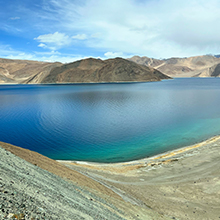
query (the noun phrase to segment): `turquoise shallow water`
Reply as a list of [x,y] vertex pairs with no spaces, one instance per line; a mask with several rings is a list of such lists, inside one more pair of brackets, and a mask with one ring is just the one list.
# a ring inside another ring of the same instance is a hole
[[0,85],[0,140],[36,151],[53,159],[92,161],[99,162],[119,162],[135,160],[196,143],[215,135],[220,134],[220,78],[190,78],[184,79],[165,80],[161,82],[141,83],[69,85]]

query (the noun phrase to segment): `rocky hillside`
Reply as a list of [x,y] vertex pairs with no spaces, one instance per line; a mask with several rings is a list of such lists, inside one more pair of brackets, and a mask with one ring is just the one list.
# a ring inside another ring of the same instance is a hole
[[220,58],[219,58],[215,56],[208,55],[204,55],[206,56],[198,56],[186,58],[174,58],[159,60],[146,57],[142,57],[136,56],[129,58],[129,60],[134,62],[140,64],[153,67],[154,68],[171,77],[213,77],[211,76],[219,77],[220,75],[220,67],[219,69],[218,65],[220,62]]
[[168,79],[169,77],[163,74],[159,71],[151,67],[143,66],[127,60],[120,58],[111,59],[107,60],[102,60],[90,58],[88,59],[82,60],[57,67],[51,70],[50,74],[47,75],[40,83],[52,83],[57,82],[55,83],[72,82],[121,82],[142,81],[159,81],[162,79]]
[[4,143],[0,142],[0,153],[1,157],[0,164],[0,219],[40,220],[64,220],[97,219],[104,220],[109,219],[113,220],[140,219],[147,219],[151,220],[156,219],[160,220],[171,219],[147,207],[134,205],[125,201],[117,194],[107,187],[79,173],[64,166],[59,163],[34,152]]
[[154,59],[152,58],[135,56],[126,60],[126,59],[119,58],[104,60],[91,58],[77,61],[72,63],[64,64],[57,62],[53,63],[23,60],[0,59],[0,84],[13,83],[35,84],[42,83],[79,83],[102,82],[125,82],[140,81],[138,82],[147,81],[159,81],[162,79],[167,79],[170,77],[220,77],[220,57],[216,56],[206,55],[204,56],[199,56],[184,58]]
[[127,60],[119,58],[104,60],[89,58],[90,59],[81,60],[68,64],[40,62],[34,61],[18,60],[0,59],[0,84],[11,83],[23,83],[27,84],[32,83],[58,83],[99,82],[113,82],[148,81],[159,81],[162,79],[168,79],[169,77],[161,73],[161,72],[150,67],[143,66]]
[[28,80],[37,81],[36,78],[39,80],[43,77],[44,77],[50,72],[52,68],[62,65],[61,63],[51,63],[34,61],[22,60],[1,59],[0,60],[0,84],[9,83],[24,83],[30,81]]

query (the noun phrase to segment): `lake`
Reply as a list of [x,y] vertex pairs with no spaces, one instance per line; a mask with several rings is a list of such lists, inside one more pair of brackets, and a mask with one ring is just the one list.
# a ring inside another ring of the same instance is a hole
[[158,82],[138,83],[127,83],[85,84],[47,85],[0,85],[0,141],[9,143],[38,152],[53,159],[101,162],[124,162],[143,158],[196,143],[216,135],[220,134],[220,78],[180,78]]

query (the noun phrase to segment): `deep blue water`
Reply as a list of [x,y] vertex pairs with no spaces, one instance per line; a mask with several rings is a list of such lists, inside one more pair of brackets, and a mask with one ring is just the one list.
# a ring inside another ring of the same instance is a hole
[[36,151],[53,159],[60,159],[105,162],[115,162],[128,161],[143,158],[198,142],[220,133],[220,78],[191,78],[185,79],[166,80],[161,82],[139,83],[109,84],[59,85],[0,85],[0,141],[6,142]]

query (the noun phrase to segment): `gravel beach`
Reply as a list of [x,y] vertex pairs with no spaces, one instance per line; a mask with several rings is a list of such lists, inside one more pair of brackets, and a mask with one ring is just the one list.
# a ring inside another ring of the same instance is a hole
[[111,189],[125,200],[140,206],[143,204],[163,215],[169,216],[173,219],[205,220],[209,219],[211,220],[220,219],[220,137],[217,136],[198,144],[179,149],[149,158],[126,163],[110,164],[101,164],[89,163],[85,164],[74,162],[61,162],[70,168],[76,170]]
[[85,163],[73,161],[55,161],[32,151],[1,142],[0,143],[0,219],[74,219],[107,219],[112,220],[117,219],[191,219],[208,219],[212,220],[220,218],[220,136],[216,136],[201,143],[169,152],[149,158],[125,163],[108,164],[92,163]]
[[157,212],[143,204],[134,204],[130,201],[126,201],[118,194],[103,184],[73,170],[55,161],[34,152],[1,142],[0,145],[0,153],[1,157],[0,162],[0,219],[60,219],[64,220],[91,219],[107,219],[111,220],[130,219],[172,219],[168,216]]

